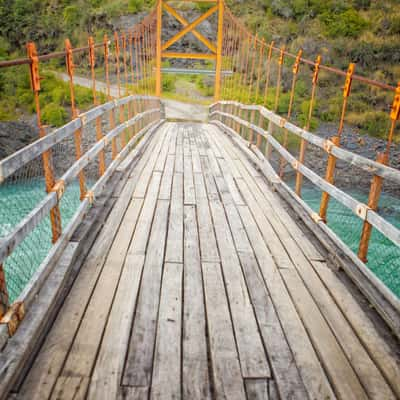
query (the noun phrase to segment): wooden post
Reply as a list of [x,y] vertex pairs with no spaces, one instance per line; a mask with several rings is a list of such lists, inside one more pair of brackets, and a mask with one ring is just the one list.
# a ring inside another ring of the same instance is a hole
[[[40,80],[41,80],[39,70],[39,61],[35,45],[33,42],[27,44],[27,55],[31,62],[30,65],[30,71],[31,87],[33,91],[38,125],[40,138],[46,136],[46,132],[41,122],[41,111],[39,97],[39,93],[41,89]],[[55,184],[54,173],[52,163],[52,154],[51,150],[46,150],[42,156],[46,189],[47,193],[51,192]],[[50,212],[50,217],[52,233],[52,242],[55,243],[61,235],[62,231],[61,215],[58,204]]]
[[221,91],[222,67],[222,63],[223,57],[222,59],[223,33],[224,11],[224,5],[223,0],[218,0],[218,20],[217,43],[216,67],[215,74],[215,101],[220,101]]
[[157,18],[156,41],[156,93],[155,93],[157,97],[161,97],[162,89],[162,75],[161,77],[162,55],[162,12],[163,0],[158,0],[157,7]]
[[[259,117],[258,126],[263,129],[264,118],[260,111],[259,113]],[[256,143],[257,148],[260,149],[261,145],[262,136],[259,134],[257,134],[257,138]]]
[[[78,117],[79,113],[76,106],[74,92],[74,84],[73,80],[74,70],[73,56],[72,47],[68,38],[65,41],[66,60],[66,64],[67,72],[69,77],[72,117],[74,119]],[[81,142],[82,136],[82,128],[76,130],[74,134],[75,145],[76,159],[80,159],[82,156],[82,146]],[[86,194],[86,190],[85,177],[82,169],[79,173],[80,195],[80,199],[83,200]]]
[[[377,210],[380,197],[382,189],[383,181],[382,177],[375,175],[372,179],[368,202],[368,206],[371,210],[375,211]],[[365,264],[367,261],[367,257],[370,239],[372,231],[372,225],[365,220],[364,222],[359,247],[358,256]],[[376,161],[383,164],[387,164],[387,156],[383,153],[379,153]]]
[[[389,163],[390,151],[391,146],[396,126],[396,122],[400,117],[400,81],[395,91],[395,95],[390,115],[391,123],[385,153],[379,153],[377,157],[377,162],[387,165]],[[371,185],[368,202],[368,207],[375,211],[377,210],[380,196],[382,189],[383,181],[382,177],[375,175],[372,180]],[[372,225],[365,220],[364,222],[362,234],[360,240],[358,255],[361,260],[365,263],[367,262],[368,249],[372,230]]]
[[[92,83],[93,104],[96,106],[100,103],[97,98],[96,86],[95,65],[95,50],[94,41],[93,37],[89,37],[88,41],[89,49],[89,60],[91,69]],[[105,172],[105,155],[104,150],[101,150],[99,154],[99,176],[102,176]],[[101,116],[96,119],[96,137],[97,141],[102,140],[103,136],[101,126]]]
[[[347,107],[348,99],[350,95],[353,76],[355,68],[355,64],[350,63],[346,76],[345,85],[343,91],[343,100],[342,111],[337,136],[331,139],[336,146],[340,146],[340,141],[341,135],[343,131],[344,125],[344,121]],[[329,145],[327,151],[329,155],[328,160],[325,180],[330,183],[334,183],[334,173],[336,165],[336,158],[330,154],[329,147]],[[327,222],[326,218],[329,200],[330,198],[329,194],[323,191],[322,195],[320,207],[320,216],[324,222]]]
[[[300,49],[295,60],[292,71],[293,75],[292,84],[288,109],[287,116],[287,120],[289,121],[291,117],[294,100],[296,84],[297,80],[297,75],[299,71],[302,53],[302,49]],[[286,164],[286,160],[281,156],[280,165],[280,178],[284,180],[284,171]],[[284,129],[283,147],[287,150],[288,142],[288,130]]]
[[[330,145],[327,141],[328,145],[326,150],[328,153],[327,167],[326,171],[325,180],[329,183],[334,184],[334,175],[336,163],[336,157],[330,154]],[[330,195],[326,192],[323,192],[322,195],[320,207],[320,212],[319,214],[323,221],[327,222],[326,218],[327,214],[328,204]],[[330,141],[337,146],[340,144],[340,136],[336,136],[332,137]]]
[[[312,84],[312,89],[310,102],[308,114],[306,124],[304,129],[308,131],[310,128],[312,117],[315,99],[316,91],[318,80],[319,72],[321,61],[321,57],[322,56],[318,55],[315,64],[313,77]],[[303,180],[303,176],[300,171],[297,171],[296,178],[296,194],[301,198],[301,192]],[[304,163],[305,155],[307,144],[306,140],[302,138],[301,141],[299,155],[299,161],[301,164]]]

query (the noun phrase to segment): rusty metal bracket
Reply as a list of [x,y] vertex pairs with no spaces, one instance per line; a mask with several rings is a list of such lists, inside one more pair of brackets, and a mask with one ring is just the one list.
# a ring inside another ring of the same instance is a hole
[[294,160],[291,164],[293,169],[297,171],[299,167],[299,162],[298,160]]
[[284,118],[280,118],[279,125],[281,128],[285,128],[284,127],[287,122],[288,121]]
[[6,313],[2,318],[0,321],[0,324],[6,324],[8,328],[8,332],[11,338],[14,335],[20,323],[23,319],[25,315],[25,307],[23,302],[15,302],[15,303],[11,305],[11,306]]
[[299,50],[294,63],[293,68],[292,70],[294,75],[296,75],[298,74],[301,61],[301,57],[303,52],[303,50],[301,49]]
[[30,66],[30,77],[31,87],[34,92],[39,92],[41,88],[40,81],[39,65],[39,61],[35,44],[31,42],[27,44],[27,49],[28,57],[31,61]]
[[315,62],[314,72],[312,81],[313,85],[317,84],[320,68],[321,60],[322,62],[322,57],[319,55],[318,55]]
[[331,154],[332,150],[334,146],[334,143],[330,140],[325,140],[323,144],[323,147],[325,151],[329,154]]
[[83,127],[87,125],[87,115],[85,114],[82,114],[78,115],[78,117],[81,121],[82,128]]
[[354,63],[350,63],[347,71],[345,84],[344,86],[343,93],[343,97],[345,98],[349,97],[351,89],[352,82],[355,68],[355,64]]
[[285,46],[283,46],[280,51],[280,54],[278,62],[279,65],[283,65],[284,61]]
[[391,110],[390,118],[394,121],[396,121],[400,119],[400,81],[397,86],[393,103]]
[[88,199],[90,205],[94,205],[93,204],[95,200],[95,196],[94,192],[89,190],[89,191],[86,192],[85,197],[87,199]]
[[69,38],[65,40],[66,61],[66,66],[68,75],[72,78],[74,73],[73,55],[72,48]]
[[95,64],[95,46],[94,39],[91,35],[88,40],[89,50],[89,61],[91,66],[94,66]]
[[323,220],[320,216],[319,214],[314,212],[314,213],[311,214],[311,217],[315,223],[323,222]]
[[368,212],[368,211],[372,209],[366,205],[362,203],[359,203],[356,207],[356,212],[357,216],[361,218],[362,220],[366,220]]
[[65,192],[65,184],[64,180],[58,180],[54,186],[51,191],[56,193],[58,201],[61,199]]

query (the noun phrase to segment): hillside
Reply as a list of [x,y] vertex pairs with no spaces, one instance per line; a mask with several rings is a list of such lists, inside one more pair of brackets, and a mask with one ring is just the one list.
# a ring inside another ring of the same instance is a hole
[[[303,47],[305,58],[314,59],[318,53],[323,56],[323,63],[345,69],[350,61],[357,62],[356,73],[395,85],[400,76],[400,9],[398,0],[256,0],[251,2],[242,0],[227,0],[228,5],[250,29],[268,42],[272,40],[279,46],[285,44],[292,53]],[[44,53],[63,48],[63,39],[68,36],[74,46],[85,45],[89,34],[99,40],[105,32],[109,33],[116,29],[124,29],[133,25],[153,6],[155,0],[31,0],[0,0],[0,59],[24,55],[24,43],[34,40],[40,52]],[[347,122],[372,135],[385,137],[387,129],[387,113],[392,101],[392,95],[376,90],[354,87]],[[32,107],[28,77],[16,71],[0,72],[0,120],[15,119],[19,109],[29,111]],[[324,122],[336,121],[342,102],[340,91],[336,90],[343,82],[333,81],[331,76],[320,73],[320,100],[316,108],[318,119]],[[190,93],[196,85],[200,97],[212,94],[212,83],[195,77],[183,78],[177,81],[177,77],[164,76],[164,94],[180,97],[181,93],[176,88]],[[298,84],[298,109],[307,109],[305,86],[309,80],[309,71],[302,70]],[[184,9],[189,20],[194,20],[199,12],[196,8],[207,8],[207,4],[199,4],[193,8],[189,3],[178,2],[177,7]],[[180,31],[180,25],[171,17],[164,19],[164,36],[169,37]],[[68,99],[67,89],[59,89],[49,76],[48,89],[57,93],[49,95],[51,101],[61,98]],[[66,120],[68,114],[62,109],[50,110],[51,119],[46,122],[59,124]],[[180,51],[188,47],[196,49],[198,42],[189,34],[173,50]],[[207,37],[212,38],[216,23],[203,22],[200,29]],[[284,94],[279,112],[285,113],[288,96]],[[291,79],[283,79],[288,85]],[[290,89],[284,86],[284,92]]]

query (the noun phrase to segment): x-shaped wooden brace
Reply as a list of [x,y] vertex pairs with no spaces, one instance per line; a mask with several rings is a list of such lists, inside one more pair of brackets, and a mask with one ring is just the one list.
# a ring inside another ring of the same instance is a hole
[[214,53],[218,52],[216,46],[201,34],[195,30],[196,27],[214,13],[218,11],[218,5],[211,8],[205,13],[200,17],[191,23],[190,23],[172,7],[163,1],[163,6],[165,10],[176,18],[185,28],[180,32],[176,35],[170,39],[162,46],[162,50],[164,51],[188,33],[192,32],[195,37]]

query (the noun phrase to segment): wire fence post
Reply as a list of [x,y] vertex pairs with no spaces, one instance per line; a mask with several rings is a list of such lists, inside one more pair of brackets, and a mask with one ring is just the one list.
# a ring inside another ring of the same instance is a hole
[[[289,122],[291,117],[295,94],[297,78],[298,74],[303,50],[300,48],[296,57],[295,61],[293,65],[292,72],[293,76],[288,109],[287,114],[287,119]],[[280,165],[280,170],[279,174],[281,179],[284,179],[284,171],[286,164],[286,160],[281,156]],[[288,130],[284,129],[283,146],[286,150],[288,146]]]
[[[397,87],[390,115],[391,120],[386,149],[385,153],[379,153],[377,157],[377,162],[386,165],[389,163],[390,151],[391,146],[397,121],[400,117],[400,81]],[[374,174],[371,185],[368,202],[368,208],[374,211],[378,210],[379,201],[382,190],[383,182],[383,178]],[[359,245],[358,257],[365,263],[367,262],[367,257],[372,230],[372,226],[365,218]]]
[[[351,91],[352,81],[354,73],[355,68],[355,64],[350,63],[346,76],[345,84],[343,92],[343,102],[341,115],[340,122],[337,135],[331,139],[332,143],[337,146],[340,146],[340,141],[344,126],[344,121],[347,108],[348,99],[350,95]],[[336,164],[336,157],[329,153],[331,147],[328,141],[325,149],[328,154],[328,158],[326,174],[325,179],[328,183],[333,184],[334,182],[334,175]],[[323,192],[321,197],[320,210],[319,217],[325,222],[327,222],[327,213],[330,196],[327,192]]]
[[[65,39],[66,65],[67,73],[69,77],[70,91],[71,103],[72,115],[72,119],[78,118],[79,112],[76,106],[74,88],[74,80],[73,82],[74,68],[72,47],[69,39]],[[82,129],[80,128],[74,132],[75,147],[76,159],[79,160],[82,156]],[[81,201],[85,197],[86,193],[85,176],[82,169],[79,173],[80,197]]]
[[[321,57],[322,56],[318,55],[315,62],[314,71],[312,81],[312,89],[309,107],[306,123],[304,129],[308,131],[310,130],[311,123],[314,106],[317,86],[318,82],[319,71],[321,62]],[[301,193],[303,180],[303,176],[301,172],[297,171],[296,176],[296,187],[295,191],[298,196],[301,197]],[[304,162],[306,149],[307,145],[307,141],[303,138],[301,140],[299,154],[299,163],[303,164]]]
[[[39,97],[39,93],[41,89],[40,81],[39,62],[35,44],[31,42],[27,46],[27,54],[30,61],[30,73],[31,87],[33,91],[39,134],[40,138],[46,136],[46,132],[41,121],[41,111]],[[47,193],[51,192],[55,184],[54,171],[52,163],[52,150],[46,150],[42,156],[44,173],[46,190]],[[50,210],[50,217],[52,233],[52,242],[55,243],[62,233],[62,227],[61,216],[58,204]]]
[[[99,106],[99,101],[97,96],[96,85],[95,65],[96,63],[95,46],[93,37],[89,37],[88,41],[89,49],[89,60],[91,71],[92,82],[92,86],[93,102],[94,106]],[[102,176],[105,172],[105,155],[104,150],[101,150],[99,154],[99,176]],[[98,141],[102,140],[103,136],[101,124],[101,117],[96,117],[96,140]]]

